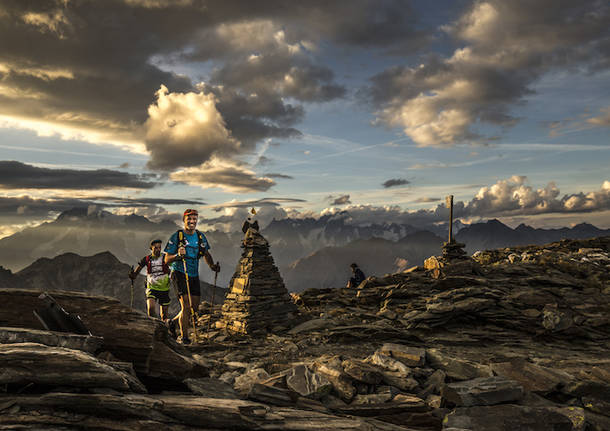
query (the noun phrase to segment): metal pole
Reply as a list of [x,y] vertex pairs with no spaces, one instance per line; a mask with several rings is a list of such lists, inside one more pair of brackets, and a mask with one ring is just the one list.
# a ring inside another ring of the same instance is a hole
[[[130,308],[133,308],[134,304],[134,279],[131,279],[131,295]],[[131,266],[131,272],[133,272],[133,266]]]
[[453,242],[452,228],[453,224],[453,195],[449,195],[446,199],[448,208],[449,206],[450,214],[449,233],[449,237],[448,242],[451,243]]
[[[193,328],[194,338],[195,342],[198,342],[195,311],[192,303],[190,287],[187,266],[185,258],[183,256],[183,265],[185,274],[185,278],[187,289],[191,319]],[[181,335],[184,337],[184,333]]]

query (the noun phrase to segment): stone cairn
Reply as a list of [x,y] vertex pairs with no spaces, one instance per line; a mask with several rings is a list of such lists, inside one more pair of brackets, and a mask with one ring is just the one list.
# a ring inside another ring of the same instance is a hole
[[246,232],[241,246],[243,251],[235,272],[230,283],[230,290],[222,307],[222,318],[216,323],[217,328],[225,328],[230,332],[235,332],[249,335],[284,329],[290,325],[292,320],[296,317],[297,309],[292,301],[279,272],[270,253],[268,241],[255,229],[249,228]]
[[465,244],[452,241],[448,242],[444,242],[442,248],[442,256],[445,260],[450,261],[462,259],[468,259],[466,251],[464,250]]
[[452,241],[443,243],[441,256],[432,256],[424,261],[424,268],[429,271],[434,278],[440,278],[446,275],[453,274],[478,274],[478,263],[468,256],[464,249],[465,244]]

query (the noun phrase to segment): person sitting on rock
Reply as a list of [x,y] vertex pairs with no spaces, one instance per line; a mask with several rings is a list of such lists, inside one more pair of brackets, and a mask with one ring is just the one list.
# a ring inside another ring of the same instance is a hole
[[165,257],[161,250],[162,242],[159,238],[150,242],[151,254],[144,257],[138,262],[137,268],[129,273],[129,277],[134,280],[143,268],[147,267],[146,295],[148,316],[153,318],[156,317],[156,303],[158,303],[160,308],[160,318],[165,321],[168,317],[168,307],[170,303],[169,288],[169,267],[165,262]]
[[360,269],[356,263],[353,263],[350,265],[353,275],[348,282],[346,287],[349,288],[355,288],[359,286],[361,282],[365,280],[365,276],[361,269]]

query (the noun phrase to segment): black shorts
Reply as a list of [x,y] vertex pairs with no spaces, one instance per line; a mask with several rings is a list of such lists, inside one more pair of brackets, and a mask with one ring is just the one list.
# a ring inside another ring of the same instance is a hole
[[[177,288],[179,296],[183,296],[188,295],[188,291],[186,283],[186,279],[185,274],[179,271],[172,271],[172,278]],[[198,277],[190,277],[189,275],[188,280],[190,291],[191,296],[195,296],[200,297],[200,283]]]
[[169,294],[169,291],[163,291],[147,288],[146,291],[146,298],[149,299],[154,299],[161,305],[167,305],[171,302]]

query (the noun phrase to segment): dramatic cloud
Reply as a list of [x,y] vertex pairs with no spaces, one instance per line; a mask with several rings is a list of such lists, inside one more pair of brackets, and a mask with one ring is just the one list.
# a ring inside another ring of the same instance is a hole
[[56,169],[36,167],[15,161],[0,161],[0,188],[5,189],[57,189],[80,190],[126,188],[147,189],[155,186],[159,183],[148,181],[141,176],[107,169],[89,170]]
[[473,127],[477,122],[501,126],[511,126],[518,120],[510,115],[510,108],[532,92],[532,84],[545,73],[560,68],[579,67],[595,71],[610,66],[610,9],[603,2],[592,0],[579,2],[546,0],[536,2],[489,0],[474,2],[471,8],[454,23],[443,28],[447,33],[466,45],[458,49],[448,58],[432,56],[417,67],[392,67],[372,78],[372,85],[367,91],[372,103],[378,107],[377,120],[386,124],[402,127],[405,133],[419,146],[449,146],[457,143],[487,141],[490,137],[482,137]]
[[351,204],[350,197],[350,195],[346,194],[347,195],[342,195],[337,197],[333,196],[328,196],[327,198],[330,202],[331,200],[331,205],[342,205]]
[[[6,0],[0,7],[0,124],[5,127],[30,128],[45,136],[55,134],[68,138],[120,145],[135,151],[144,151],[144,141],[151,154],[150,166],[162,170],[201,165],[214,155],[230,158],[237,153],[250,151],[262,139],[273,137],[289,138],[301,135],[293,126],[304,117],[302,102],[323,102],[343,96],[347,90],[335,81],[333,71],[317,60],[318,44],[327,42],[357,46],[382,46],[402,53],[427,41],[408,3],[396,0],[314,1],[288,7],[281,1],[273,0],[260,4],[194,0],[136,0],[23,2],[18,0]],[[197,67],[197,63],[211,66],[208,85],[193,85],[202,78],[170,72],[174,66],[186,60]]]
[[219,187],[226,191],[238,193],[244,193],[266,191],[276,183],[271,179],[264,177],[257,177],[255,173],[241,166],[217,160],[213,160],[196,167],[188,168],[174,172],[169,177],[174,181],[205,188]]
[[406,185],[410,183],[408,180],[404,179],[390,179],[381,184],[384,188],[388,188],[397,186]]
[[216,108],[216,101],[213,95],[198,93],[170,93],[164,85],[157,93],[157,101],[148,108],[149,117],[145,124],[146,130],[146,145],[151,154],[151,158],[148,164],[153,169],[171,170],[180,167],[186,167],[199,165],[210,160],[213,155],[230,155],[239,152],[240,144],[232,138],[225,126],[224,120]]

